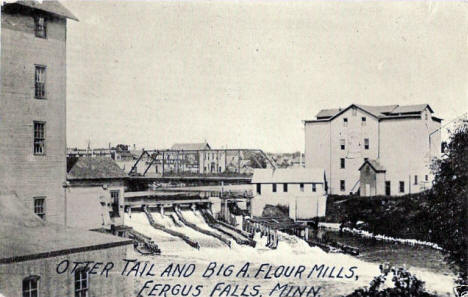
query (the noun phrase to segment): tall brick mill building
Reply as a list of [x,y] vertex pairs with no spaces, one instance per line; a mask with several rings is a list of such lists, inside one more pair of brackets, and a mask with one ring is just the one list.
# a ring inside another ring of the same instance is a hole
[[[0,295],[11,297],[28,296],[133,296],[132,283],[120,276],[120,268],[132,241],[105,234],[67,227],[65,194],[66,170],[66,53],[67,21],[78,19],[59,2],[53,1],[34,2],[29,0],[3,4],[1,11],[0,134]],[[101,263],[95,272],[80,264],[75,270],[68,269],[62,273],[57,273],[58,265],[62,262],[61,270],[65,269],[67,263],[90,261]],[[114,268],[107,274],[101,275],[106,262],[114,262]]]

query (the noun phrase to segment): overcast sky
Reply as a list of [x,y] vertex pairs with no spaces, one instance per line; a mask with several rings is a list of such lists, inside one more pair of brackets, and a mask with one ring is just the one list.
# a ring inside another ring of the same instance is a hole
[[214,2],[124,1],[86,2],[68,1],[64,3],[81,21],[68,21],[67,70],[68,146],[86,147],[89,138],[93,147],[122,143],[148,148],[166,148],[177,142],[200,142],[207,140],[212,147],[259,148],[273,152],[304,150],[304,133],[302,120],[311,119],[323,108],[345,107],[352,103],[381,105],[430,103],[437,116],[448,120],[468,110],[468,3],[342,2]]

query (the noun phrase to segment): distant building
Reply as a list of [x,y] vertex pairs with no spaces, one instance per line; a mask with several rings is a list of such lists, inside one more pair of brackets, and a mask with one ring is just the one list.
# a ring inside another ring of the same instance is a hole
[[325,216],[326,204],[326,190],[327,184],[325,178],[325,173],[323,169],[303,168],[289,168],[287,169],[255,169],[251,183],[254,185],[254,197],[251,202],[253,216],[261,217],[265,205],[281,205],[289,208],[289,217],[294,220],[299,221],[305,221],[317,217],[321,217]]
[[299,156],[294,157],[291,161],[291,167],[298,168],[300,168],[305,167],[304,154],[300,153]]
[[171,147],[171,151],[178,151],[172,154],[176,155],[174,159],[175,169],[181,171],[198,172],[202,174],[211,173],[219,173],[224,172],[225,168],[224,163],[225,152],[217,150],[211,151],[211,146],[206,142],[204,143],[176,143]]
[[191,151],[200,150],[210,150],[211,148],[211,146],[206,142],[202,143],[176,143],[172,145],[171,150],[178,151],[186,151],[193,150]]
[[118,226],[123,225],[124,201],[125,180],[128,176],[110,157],[94,157],[88,156],[75,159],[69,159],[68,173],[67,177],[68,183],[66,190],[66,220],[68,226],[89,229],[96,229],[103,228],[110,229],[111,225]]
[[432,108],[427,104],[403,106],[396,105],[378,106],[368,106],[352,104],[346,108],[321,110],[317,115],[315,120],[305,120],[305,167],[318,167],[325,168],[327,179],[329,183],[329,194],[347,194],[360,192],[361,195],[400,195],[418,192],[430,187],[433,179],[430,169],[431,160],[440,156],[441,139],[439,130],[441,123],[441,119],[434,116]]

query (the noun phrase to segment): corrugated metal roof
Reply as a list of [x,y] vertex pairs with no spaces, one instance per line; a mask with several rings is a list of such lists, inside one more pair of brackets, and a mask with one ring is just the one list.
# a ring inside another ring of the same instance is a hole
[[61,17],[72,19],[78,21],[79,21],[77,17],[72,14],[68,9],[59,2],[57,1],[27,1],[19,0],[21,1],[12,2],[14,3],[31,8],[36,9],[50,13],[55,15]]
[[35,255],[42,255],[41,258],[45,257],[49,257],[60,252],[69,253],[73,250],[94,246],[101,246],[114,243],[121,244],[130,244],[129,240],[113,236],[95,232],[87,231],[81,229],[69,228],[62,225],[55,224],[44,221],[38,217],[29,209],[25,208],[24,204],[15,194],[9,193],[0,193],[0,263]]
[[287,168],[285,169],[255,169],[253,174],[252,183],[324,183],[324,169],[314,168]]
[[108,157],[94,156],[96,157],[86,156],[84,157],[80,157],[76,162],[71,168],[68,173],[68,178],[75,179],[92,179],[115,178],[122,178],[127,177],[127,174],[119,167],[115,161]]
[[208,143],[204,142],[206,143],[176,143],[170,148],[173,150],[204,150],[211,149],[211,148]]

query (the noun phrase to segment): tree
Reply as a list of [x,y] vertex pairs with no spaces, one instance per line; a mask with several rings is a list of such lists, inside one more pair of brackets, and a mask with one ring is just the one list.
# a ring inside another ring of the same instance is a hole
[[464,120],[451,135],[446,150],[444,158],[434,161],[432,168],[435,176],[433,188],[429,193],[430,197],[429,202],[430,236],[432,241],[438,244],[448,252],[447,260],[460,274],[460,282],[466,284],[468,267],[467,265],[468,249],[467,239],[468,239],[467,229],[468,193],[467,189],[468,183],[468,124]]

